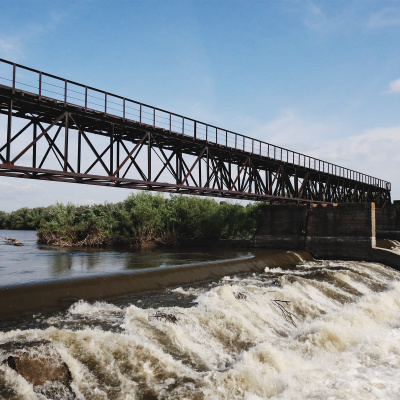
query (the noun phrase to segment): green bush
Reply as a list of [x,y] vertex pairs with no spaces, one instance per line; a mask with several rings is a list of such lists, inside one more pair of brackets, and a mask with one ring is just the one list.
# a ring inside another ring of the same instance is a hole
[[60,245],[71,245],[102,246],[107,244],[142,245],[152,241],[167,244],[178,243],[182,239],[224,239],[247,238],[254,234],[259,218],[260,204],[248,204],[246,207],[240,204],[223,201],[219,202],[213,199],[188,196],[176,195],[166,198],[159,194],[153,195],[148,192],[141,192],[137,194],[130,194],[125,201],[114,204],[108,203],[89,206],[76,206],[72,204],[65,205],[60,203],[50,207],[32,209],[24,208],[9,214],[0,212],[0,227],[8,229],[38,229],[38,241]]

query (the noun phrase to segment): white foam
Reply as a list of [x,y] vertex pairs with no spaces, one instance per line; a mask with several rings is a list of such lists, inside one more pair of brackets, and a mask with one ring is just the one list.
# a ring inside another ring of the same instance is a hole
[[75,303],[69,308],[68,312],[71,314],[88,315],[86,316],[95,315],[102,315],[110,313],[117,313],[123,311],[120,307],[104,302],[95,302],[91,304],[82,300]]
[[[197,296],[196,303],[190,308],[172,307],[142,309],[132,304],[124,310],[105,302],[91,304],[84,302],[75,303],[65,315],[66,319],[85,316],[85,328],[32,330],[0,333],[0,343],[14,340],[41,338],[52,341],[72,373],[74,387],[80,397],[91,399],[129,399],[139,398],[148,393],[171,399],[228,399],[232,400],[289,399],[398,399],[400,391],[400,274],[377,264],[340,262],[307,263],[294,270],[268,269],[262,274],[254,274],[243,277],[226,277],[213,287],[177,288],[171,292]],[[3,364],[0,371],[6,371],[10,383],[23,397],[32,395],[32,386]],[[108,320],[113,317],[119,324],[120,330],[114,332],[90,327],[89,321]],[[292,315],[296,326],[286,317],[283,310],[274,304],[272,300],[282,300],[286,311]],[[277,280],[279,285],[273,288],[269,287],[271,280]],[[371,288],[375,286],[388,289],[378,292]],[[316,272],[318,280],[311,279]]]

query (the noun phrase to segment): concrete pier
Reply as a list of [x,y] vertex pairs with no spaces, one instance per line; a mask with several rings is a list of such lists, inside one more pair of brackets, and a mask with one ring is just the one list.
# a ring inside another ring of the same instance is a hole
[[380,238],[395,239],[400,232],[398,220],[400,211],[400,204],[376,212],[374,203],[345,203],[343,204],[311,205],[310,207],[303,205],[279,205],[265,207],[262,218],[263,222],[255,236],[255,246],[259,248],[286,248],[296,250],[307,250],[314,258],[327,259],[343,259],[347,260],[379,262],[400,270],[400,255],[388,249],[378,248],[376,244],[377,230]]
[[400,241],[400,201],[395,201],[394,204],[385,205],[382,209],[376,209],[376,237],[379,239],[387,239],[396,240]]

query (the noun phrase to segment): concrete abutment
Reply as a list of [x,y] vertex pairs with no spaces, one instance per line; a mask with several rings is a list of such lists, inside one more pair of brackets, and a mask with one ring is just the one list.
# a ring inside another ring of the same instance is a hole
[[344,203],[346,204],[306,205],[274,205],[264,207],[262,218],[262,224],[255,236],[255,246],[259,248],[283,248],[308,251],[313,257],[321,259],[343,259],[347,260],[379,262],[400,270],[400,254],[389,249],[377,248],[375,239],[393,239],[398,240],[400,233],[400,204],[390,205],[381,210],[375,210],[375,203]]

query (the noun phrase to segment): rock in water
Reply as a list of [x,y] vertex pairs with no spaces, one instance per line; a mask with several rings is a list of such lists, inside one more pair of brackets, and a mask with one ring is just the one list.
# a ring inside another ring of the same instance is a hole
[[34,391],[54,400],[74,400],[76,397],[71,387],[72,377],[68,367],[50,341],[41,341],[19,342],[11,342],[0,345],[0,354],[3,364],[5,363],[34,386]]

